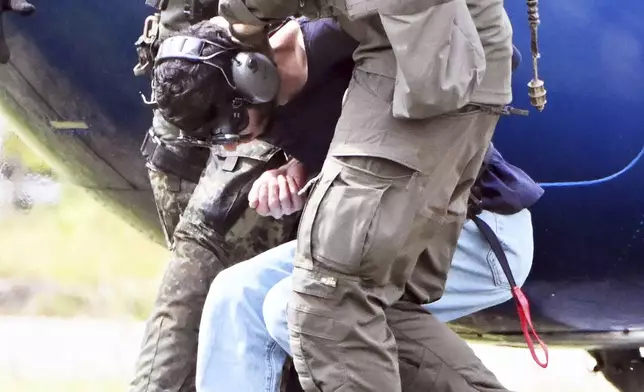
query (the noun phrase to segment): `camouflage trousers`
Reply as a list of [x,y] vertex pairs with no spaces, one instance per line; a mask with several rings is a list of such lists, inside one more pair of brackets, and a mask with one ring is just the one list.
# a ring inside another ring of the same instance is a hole
[[158,214],[168,249],[172,250],[173,246],[173,234],[197,184],[191,181],[184,179],[172,174],[166,173],[160,170],[149,169],[148,172]]
[[278,167],[286,162],[285,156],[276,148],[263,142],[256,141],[239,147],[234,153],[219,151],[212,154],[197,185],[160,172],[151,171],[150,175],[160,217],[169,241],[172,245],[172,253],[161,284],[152,314],[148,320],[134,378],[130,386],[130,392],[194,392],[198,331],[203,305],[211,283],[217,274],[229,266],[254,256],[294,238],[299,213],[279,220],[263,217],[248,207],[247,196],[253,183],[264,171]]

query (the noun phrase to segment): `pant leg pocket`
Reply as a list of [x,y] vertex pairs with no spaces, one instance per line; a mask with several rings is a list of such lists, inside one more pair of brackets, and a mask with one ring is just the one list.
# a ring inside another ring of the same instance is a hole
[[[492,276],[493,283],[495,287],[500,288],[511,289],[510,283],[504,273],[499,261],[494,252],[490,249],[487,255],[487,260]],[[501,245],[505,248],[505,246]]]
[[[320,180],[311,195],[303,215],[298,234],[298,250],[294,265],[311,270],[317,262],[325,268],[345,275],[356,276],[374,281],[386,280],[386,276],[380,276],[387,267],[379,265],[385,258],[389,258],[391,252],[386,251],[382,258],[370,250],[378,242],[385,242],[384,246],[377,246],[379,251],[387,248],[392,244],[392,250],[398,249],[395,245],[401,245],[409,230],[414,207],[409,205],[409,196],[415,194],[414,189],[406,189],[413,176],[414,171],[394,162],[379,158],[361,157],[341,160],[334,158],[327,159]],[[353,166],[350,162],[356,162],[359,166]]]
[[311,230],[312,246],[312,255],[314,259],[320,259],[334,267],[339,272],[352,275],[357,273],[361,265],[362,257],[369,247],[368,238],[369,231],[373,231],[372,224],[379,208],[382,197],[386,190],[386,185],[381,188],[374,188],[351,186],[337,177],[335,183],[330,187],[319,205]]
[[340,167],[336,166],[330,167],[325,163],[323,171],[305,185],[305,189],[310,187],[310,193],[306,200],[302,213],[297,232],[297,242],[296,251],[294,259],[294,266],[304,268],[309,270],[313,268],[312,261],[311,232],[313,223],[318,214],[319,204],[324,197],[332,183],[339,173]]
[[335,317],[333,310],[337,307],[338,300],[341,296],[337,284],[337,277],[318,270],[307,270],[296,267],[293,272],[292,295],[287,306],[287,317],[290,335],[290,343],[294,365],[298,372],[300,381],[305,391],[320,391],[319,385],[324,385],[326,390],[340,391],[347,382],[348,373],[342,357],[341,347],[351,331],[351,320],[345,320],[339,317]]
[[182,190],[182,180],[177,176],[163,172],[149,169],[148,171],[156,208],[168,249],[173,250],[173,235],[181,215],[186,206],[180,203],[180,199]]
[[294,268],[292,275],[292,291],[296,293],[295,299],[291,299],[288,304],[287,311],[288,322],[291,330],[321,339],[338,342],[344,340],[350,330],[350,326],[341,320],[335,318],[332,311],[337,283],[337,277],[331,274],[317,270],[307,270],[300,268]]
[[[484,210],[480,217],[487,222],[494,232],[497,237],[508,262],[511,272],[518,286],[521,287],[527,278],[532,264],[533,245],[530,216],[527,210],[511,215],[501,215]],[[511,288],[509,281],[502,268],[500,261],[487,242],[485,241],[488,252],[486,258],[492,273],[493,281],[495,286],[507,289]],[[526,216],[529,220],[523,220]]]

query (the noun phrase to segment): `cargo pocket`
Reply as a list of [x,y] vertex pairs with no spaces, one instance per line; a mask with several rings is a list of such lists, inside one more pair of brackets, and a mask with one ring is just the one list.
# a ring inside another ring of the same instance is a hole
[[325,166],[320,174],[309,181],[303,189],[310,188],[310,194],[305,203],[297,232],[297,249],[294,264],[295,267],[301,267],[309,270],[313,268],[312,261],[312,255],[311,232],[313,223],[318,213],[320,202],[323,199],[332,183],[340,172],[340,166],[329,169]]
[[350,327],[341,320],[336,320],[332,311],[333,307],[328,305],[327,300],[332,303],[337,283],[337,277],[324,272],[307,270],[295,267],[292,273],[292,291],[301,294],[296,301],[289,301],[289,308],[288,320],[292,330],[322,339],[336,341],[342,341],[350,331]]
[[373,220],[378,210],[383,195],[392,182],[386,180],[373,182],[371,178],[360,181],[359,176],[353,175],[348,168],[335,164],[330,166],[331,170],[323,174],[309,201],[308,205],[301,222],[298,237],[307,247],[302,249],[311,259],[323,264],[325,268],[349,275],[356,275],[359,271],[362,258],[366,248],[367,238]]
[[384,29],[393,49],[397,62],[396,84],[392,109],[395,118],[424,119],[459,109],[469,102],[472,94],[482,80],[485,70],[485,56],[479,36],[465,1],[435,1],[433,6],[422,0],[410,0],[392,5],[382,5],[378,10]]
[[387,159],[368,157],[349,157],[337,158],[329,157],[322,171],[322,176],[311,196],[302,218],[298,235],[298,250],[294,265],[307,269],[321,267],[346,276],[378,282],[386,279],[388,268],[407,235],[417,208],[417,188],[415,171]]
[[253,184],[265,171],[277,168],[286,162],[286,158],[279,149],[267,143],[257,140],[239,145],[235,151],[226,151],[222,149],[218,149],[207,166],[204,178],[197,189],[199,193],[191,203],[203,214],[204,220],[213,230],[222,236],[228,236],[231,229],[238,221],[248,208],[248,195]]
[[297,370],[302,387],[306,390],[319,390],[318,385],[325,384],[329,390],[340,391],[347,381],[348,374],[341,351],[342,343],[347,337],[351,330],[350,324],[352,320],[346,320],[341,317],[336,317],[333,310],[337,307],[338,297],[337,278],[320,271],[311,271],[295,267],[292,274],[292,286],[293,294],[287,304],[287,318],[290,331],[290,343],[294,365]]

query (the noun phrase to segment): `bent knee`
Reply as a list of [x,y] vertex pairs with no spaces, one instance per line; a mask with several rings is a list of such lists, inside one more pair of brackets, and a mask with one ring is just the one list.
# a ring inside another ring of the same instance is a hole
[[288,329],[286,309],[289,295],[290,297],[290,283],[286,286],[283,281],[272,288],[268,293],[263,304],[263,317],[268,334],[276,341],[281,344],[283,340],[288,340]]
[[248,274],[247,268],[243,268],[241,263],[220,272],[211,283],[208,294],[209,302],[217,301],[232,301],[239,302],[243,301]]

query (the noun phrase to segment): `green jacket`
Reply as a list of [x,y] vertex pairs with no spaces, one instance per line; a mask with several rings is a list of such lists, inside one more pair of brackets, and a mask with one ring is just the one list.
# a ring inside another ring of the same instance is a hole
[[511,86],[512,28],[503,6],[503,0],[247,0],[220,0],[219,14],[233,23],[263,25],[299,14],[314,17],[337,16],[344,29],[361,43],[353,56],[359,69],[391,78],[396,80],[393,97],[392,110],[394,117],[412,119],[428,118],[456,110],[471,102],[498,105],[508,104],[512,101]]

